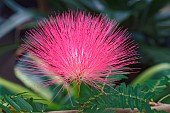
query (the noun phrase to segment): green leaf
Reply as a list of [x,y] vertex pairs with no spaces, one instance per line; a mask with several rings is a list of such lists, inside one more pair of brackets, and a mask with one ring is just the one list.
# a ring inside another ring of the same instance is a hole
[[32,112],[33,110],[32,106],[26,101],[22,98],[21,97],[18,97],[14,98],[14,99],[19,106],[28,112]]
[[128,94],[132,94],[133,90],[134,89],[130,86],[128,86],[127,89]]
[[124,75],[112,75],[114,76],[110,76],[106,78],[112,78],[116,81],[118,81],[124,79],[128,79],[128,77]]
[[[96,97],[98,101],[99,104],[105,104],[106,100],[105,102],[103,97],[102,99],[101,96],[97,96],[99,97]],[[105,94],[105,96],[106,96],[106,95]]]
[[153,113],[153,111],[151,109],[150,105],[148,103],[144,103],[144,107],[146,111],[146,113]]
[[145,83],[148,88],[149,88],[150,92],[154,92],[157,93],[161,92],[167,87],[168,79],[167,80],[163,78],[164,79],[156,80],[149,80],[145,82],[147,83]]
[[33,108],[33,112],[42,112],[46,110],[47,106],[47,104],[43,104],[38,102],[32,102],[31,104]]
[[96,99],[92,99],[90,102],[97,105],[99,104],[97,100]]
[[140,90],[140,85],[138,83],[137,85],[134,89],[135,96],[137,97],[139,95],[141,88]]
[[[17,94],[23,92],[29,92],[29,96],[30,94],[33,98],[38,99],[39,99],[43,98],[30,90],[24,87],[19,85],[19,84],[14,83],[10,81],[8,81],[0,77],[0,86],[4,87],[5,88],[11,92]],[[55,107],[59,108],[62,106],[56,103],[52,102],[53,103],[49,104],[48,108],[50,109],[57,108]],[[50,103],[50,100],[38,100],[38,102],[42,102],[42,103],[46,104]]]
[[91,108],[95,106],[90,106],[90,107],[85,108],[82,110],[86,113],[93,113],[95,111],[91,112],[93,111],[90,109],[93,109]]
[[0,77],[0,86],[2,86],[6,88],[16,94],[17,93],[25,92],[29,92],[29,94],[33,96],[35,98],[41,98],[41,97],[34,93],[30,90],[17,84],[6,80]]
[[16,102],[12,100],[9,96],[5,95],[4,97],[6,100],[16,111],[21,112],[21,108],[15,103]]
[[150,92],[146,93],[146,95],[144,97],[144,99],[149,100],[154,97],[155,94],[151,92]]
[[139,99],[135,99],[135,104],[137,109],[141,112],[142,112],[142,103],[143,102],[139,101]]
[[97,105],[96,105],[92,107],[89,113],[95,113],[97,110]]
[[105,111],[106,107],[107,106],[98,106],[98,108],[97,112],[100,113],[107,112]]
[[123,83],[121,84],[120,85],[120,89],[119,90],[121,94],[119,97],[120,99],[121,104],[122,102],[123,109],[126,105],[126,96],[124,96],[124,95],[126,91],[126,85],[127,84]]
[[5,105],[0,104],[0,108],[1,108],[7,113],[11,113],[11,112],[8,107],[4,106]]
[[137,77],[132,81],[130,85],[132,86],[136,86],[138,83],[143,84],[145,83],[145,81],[150,79],[151,78],[157,73],[161,71],[168,70],[170,70],[170,63],[162,63],[160,64],[159,64],[149,68],[143,72],[139,75],[137,76],[139,77]]
[[123,108],[125,108],[125,103],[126,105],[125,100],[125,99],[123,95],[120,95],[119,97],[120,103]]
[[132,99],[129,95],[128,100],[129,107],[133,110],[134,110],[134,102],[133,97]]

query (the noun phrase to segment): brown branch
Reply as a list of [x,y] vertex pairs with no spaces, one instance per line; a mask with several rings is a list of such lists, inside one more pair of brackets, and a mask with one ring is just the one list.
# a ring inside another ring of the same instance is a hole
[[[155,109],[159,111],[163,110],[169,113],[170,113],[170,104],[165,104],[159,103],[156,105],[151,107],[152,110]],[[130,108],[123,108],[125,109],[121,108],[108,108],[105,110],[115,110],[116,112],[114,113],[133,113],[131,112],[135,113],[139,112],[136,107],[133,112]],[[66,110],[64,111],[56,111],[46,112],[49,113],[76,113],[79,111],[77,110]],[[143,112],[145,112],[144,110]]]

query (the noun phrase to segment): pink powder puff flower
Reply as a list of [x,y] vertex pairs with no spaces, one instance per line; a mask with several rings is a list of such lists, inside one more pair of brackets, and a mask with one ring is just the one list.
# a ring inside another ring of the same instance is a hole
[[[100,16],[94,16],[90,14],[86,16],[85,12],[76,11],[78,12],[69,11],[55,17],[50,16],[49,19],[43,19],[43,21],[39,22],[37,27],[29,31],[26,35],[27,39],[25,41],[26,44],[22,45],[23,48],[33,56],[42,61],[35,66],[42,68],[51,74],[48,76],[55,76],[60,78],[51,81],[50,84],[54,84],[62,78],[65,83],[71,83],[76,80],[78,86],[83,82],[96,88],[99,89],[101,84],[105,84],[110,86],[113,85],[114,77],[108,77],[120,74],[130,72],[132,68],[127,68],[128,65],[137,63],[138,56],[136,53],[136,46],[127,31],[127,29],[123,30],[122,27],[118,27],[118,23],[116,21],[108,19],[106,16],[98,15]],[[32,63],[32,61],[24,61],[27,62]]]

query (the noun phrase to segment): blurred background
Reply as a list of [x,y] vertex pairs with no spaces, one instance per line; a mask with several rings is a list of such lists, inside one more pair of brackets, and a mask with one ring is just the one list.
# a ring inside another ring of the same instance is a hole
[[[74,10],[82,10],[87,12],[91,12],[96,14],[101,13],[119,22],[121,26],[128,29],[131,34],[132,38],[135,40],[139,47],[138,52],[140,56],[139,64],[132,66],[135,68],[140,68],[139,72],[128,75],[129,79],[123,80],[128,84],[135,85],[138,83],[142,84],[148,80],[153,79],[157,80],[164,76],[166,77],[170,77],[170,0],[0,0],[0,95],[21,92],[25,88],[34,92],[44,98],[49,99],[53,97],[54,93],[50,89],[38,90],[31,84],[36,82],[39,84],[41,84],[27,76],[28,73],[23,73],[17,68],[18,64],[15,58],[22,57],[20,54],[24,51],[18,46],[22,43],[22,39],[25,38],[25,31],[32,29],[36,25],[38,21],[45,17],[48,17],[49,14],[53,15],[55,10],[56,13],[65,11],[69,9]],[[170,93],[170,87],[167,87],[167,90],[157,97],[158,100],[160,97]],[[170,99],[167,99],[164,101],[170,103]],[[61,102],[66,103],[67,98],[66,100]]]

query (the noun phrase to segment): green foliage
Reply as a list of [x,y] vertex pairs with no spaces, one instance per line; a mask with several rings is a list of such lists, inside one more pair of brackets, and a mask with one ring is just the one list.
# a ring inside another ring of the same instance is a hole
[[27,101],[22,98],[18,96],[14,98],[13,98],[16,103],[17,104],[24,110],[28,112],[32,112],[33,108],[32,107]]
[[19,94],[21,92],[30,92],[28,93],[34,97],[32,98],[41,98],[41,97],[32,91],[22,86],[20,86],[20,85],[6,80],[0,77],[0,86],[2,86],[8,90],[15,94]]
[[[25,111],[28,112],[44,112],[47,107],[47,104],[39,103],[41,102],[36,102],[36,99],[30,98],[29,98],[25,95],[24,94],[26,93],[19,93],[21,94],[13,95],[6,95],[0,99],[0,106],[5,112],[10,113],[12,113],[9,111],[25,112]],[[12,110],[9,109],[9,106],[13,107],[12,108]]]
[[[29,92],[29,96],[30,94],[32,98],[41,98],[45,99],[45,98],[39,95],[32,91],[31,90],[19,85],[19,84],[14,83],[6,80],[0,77],[0,84],[2,93],[0,93],[0,96],[4,96],[4,94],[20,94],[20,92]],[[49,104],[48,109],[53,110],[55,107],[55,109],[58,108],[58,109],[61,108],[61,107],[62,106],[57,103],[51,102],[51,104]],[[40,99],[42,100],[37,100],[38,102],[46,104],[50,103],[50,100],[44,100]]]
[[10,96],[5,95],[5,97],[4,97],[7,103],[8,103],[15,108],[16,111],[21,112],[21,108],[20,107],[14,100],[9,97]]
[[46,104],[41,103],[37,102],[32,102],[34,101],[30,102],[31,107],[32,105],[33,111],[34,112],[41,112],[45,111],[48,105]]
[[163,91],[167,86],[169,79],[167,77],[163,77],[159,80],[149,80],[145,82],[145,85],[150,89],[148,91],[156,93],[159,93]]
[[[169,72],[170,68],[170,63],[160,63],[162,64],[158,64],[147,69],[140,74],[135,78],[136,79],[132,81],[131,84],[132,86],[136,86],[138,83],[143,84],[148,80],[153,79],[154,79],[154,76],[156,80],[156,77],[155,77],[157,73],[159,73],[158,75],[157,79],[160,79],[160,76],[165,76],[169,74],[170,74],[170,70]],[[166,70],[167,73],[165,73]],[[160,72],[162,73],[160,73],[158,72]]]
[[7,113],[11,113],[11,112],[8,107],[7,107],[0,103],[0,108],[1,108]]
[[165,77],[164,77],[159,80],[152,80],[143,85],[139,85],[139,84],[134,87],[128,85],[127,87],[125,83],[123,83],[115,87],[113,87],[105,86],[104,91],[105,92],[99,92],[96,90],[91,90],[93,91],[92,94],[85,97],[77,100],[75,104],[76,106],[76,108],[78,108],[83,111],[88,113],[92,113],[96,111],[100,110],[101,113],[103,112],[110,111],[106,108],[113,108],[112,110],[116,110],[114,108],[131,108],[131,110],[134,110],[134,108],[137,108],[139,112],[142,112],[144,110],[148,113],[155,113],[159,112],[155,110],[151,110],[151,105],[148,103],[153,101],[154,97],[165,89],[169,80]]
[[[169,76],[170,72],[170,64],[168,63],[162,63],[157,65],[156,65],[149,68],[144,71],[140,74],[132,81],[130,85],[132,86],[136,86],[139,83],[143,85],[144,84],[148,86],[146,87],[150,87],[148,88],[157,94],[156,96],[155,94],[154,100],[157,101],[158,101],[163,97],[170,94],[169,90],[170,84],[170,80],[169,82],[170,78]],[[167,98],[162,101],[163,102],[169,104],[170,104],[170,98]]]

